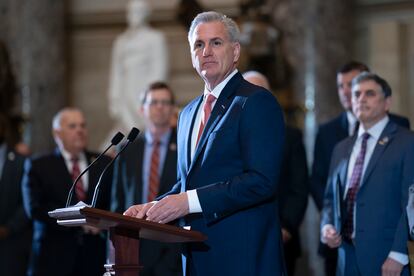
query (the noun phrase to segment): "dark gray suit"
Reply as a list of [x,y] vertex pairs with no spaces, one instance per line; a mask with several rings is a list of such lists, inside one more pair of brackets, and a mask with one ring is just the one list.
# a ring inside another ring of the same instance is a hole
[[[114,181],[112,185],[112,193],[111,210],[122,214],[129,206],[142,203],[143,173],[143,160],[145,143],[145,139],[142,134],[137,140],[130,145],[128,149],[121,154],[115,165],[114,172]],[[140,240],[140,262],[144,267],[140,275],[149,275],[153,276],[158,275],[181,275],[181,251],[179,245],[162,243],[146,240]],[[173,185],[177,180],[177,149],[176,130],[173,128],[171,134],[160,180],[159,195],[165,193],[170,190]]]
[[8,148],[6,151],[5,161],[0,182],[0,226],[6,227],[9,232],[9,236],[5,239],[0,239],[0,259],[1,275],[8,276],[20,276],[25,275],[28,261],[31,243],[31,223],[24,211],[21,190],[21,181],[23,173],[24,157],[20,155]]
[[[359,188],[356,200],[355,235],[354,244],[357,264],[362,275],[381,275],[381,267],[391,251],[407,254],[407,246],[408,234],[405,213],[408,196],[408,189],[414,179],[414,133],[404,128],[397,126],[394,122],[389,121],[381,135],[370,159]],[[334,225],[338,218],[335,211],[336,199],[341,199],[339,212],[342,218],[346,218],[346,208],[343,198],[346,182],[347,167],[356,137],[355,135],[344,140],[335,147],[332,157],[327,187],[325,195],[321,226],[328,224]],[[345,265],[343,246],[338,250],[338,270],[342,273]],[[403,275],[408,275],[407,265],[403,271]],[[338,192],[335,187],[338,180],[340,183]],[[336,197],[336,192],[341,193]],[[346,219],[342,219],[342,225]]]
[[[66,227],[58,225],[55,220],[48,216],[48,211],[65,206],[67,195],[72,184],[72,178],[58,148],[55,152],[27,161],[25,165],[25,172],[22,184],[24,204],[26,212],[34,220],[34,228],[31,259],[28,272],[28,276],[41,276],[70,275],[99,276],[103,274],[106,254],[106,235],[102,233],[98,235],[87,234],[79,227]],[[89,187],[87,193],[86,203],[90,204],[94,190],[100,174],[105,166],[111,159],[104,155],[89,171]],[[109,210],[110,188],[112,174],[109,170],[102,182],[101,192],[97,202],[97,208]],[[96,153],[85,152],[88,164],[98,155]],[[72,204],[77,203],[76,196],[73,196]]]

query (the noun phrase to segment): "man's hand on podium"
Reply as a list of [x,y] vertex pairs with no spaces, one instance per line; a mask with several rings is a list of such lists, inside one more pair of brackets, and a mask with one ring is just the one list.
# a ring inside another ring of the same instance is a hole
[[147,215],[147,220],[165,224],[176,219],[184,216],[189,214],[189,207],[188,202],[187,193],[183,192],[182,193],[173,195],[166,196],[155,204],[148,210]]
[[123,214],[124,215],[133,217],[137,218],[142,219],[146,218],[147,214],[147,211],[157,202],[155,201],[147,203],[144,204],[134,205],[128,208]]
[[150,221],[161,223],[167,223],[176,219],[184,216],[188,214],[189,212],[187,193],[184,192],[179,194],[167,196],[161,200],[138,205],[134,205],[128,208],[124,213],[124,215],[130,216],[142,219],[145,218]]

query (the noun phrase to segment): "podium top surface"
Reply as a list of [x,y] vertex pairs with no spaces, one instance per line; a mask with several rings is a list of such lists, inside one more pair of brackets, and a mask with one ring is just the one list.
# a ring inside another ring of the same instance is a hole
[[205,235],[197,231],[188,230],[171,225],[152,222],[142,219],[135,218],[115,213],[86,206],[76,206],[75,206],[53,210],[48,213],[50,217],[57,219],[57,224],[65,226],[75,226],[88,225],[100,228],[101,229],[112,229],[119,234],[135,238],[141,238],[160,241],[163,242],[200,242],[208,239]]

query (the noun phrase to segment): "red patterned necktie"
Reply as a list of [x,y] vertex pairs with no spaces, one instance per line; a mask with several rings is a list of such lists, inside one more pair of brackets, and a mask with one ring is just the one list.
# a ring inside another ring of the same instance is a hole
[[204,114],[204,117],[202,117],[198,134],[196,144],[197,145],[199,141],[205,126],[210,116],[212,109],[212,104],[216,99],[216,98],[213,94],[209,93],[206,100],[203,110]]
[[159,172],[160,152],[159,154],[160,148],[160,141],[156,140],[154,140],[153,144],[153,148],[151,158],[150,168],[149,183],[149,188],[148,193],[147,202],[150,202],[154,200],[158,194],[159,190],[159,184],[160,180],[159,176]]
[[345,238],[349,240],[352,239],[352,235],[354,227],[354,210],[356,197],[358,192],[361,180],[366,152],[367,142],[370,136],[368,133],[364,133],[362,139],[361,148],[356,160],[351,177],[349,187],[347,192],[346,201],[347,213],[346,218],[343,229],[343,234]]
[[[78,183],[76,184],[75,191],[76,196],[79,201],[85,201],[86,199],[86,193],[83,184],[82,179],[79,179]],[[80,172],[79,163],[79,159],[75,157],[74,157],[71,159],[72,163],[72,179],[74,180],[79,176]]]

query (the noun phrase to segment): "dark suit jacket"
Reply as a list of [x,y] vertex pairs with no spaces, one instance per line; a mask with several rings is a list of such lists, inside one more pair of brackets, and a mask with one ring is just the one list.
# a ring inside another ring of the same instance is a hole
[[[28,275],[50,276],[55,275],[102,275],[104,271],[103,266],[105,262],[106,238],[104,234],[96,235],[84,234],[81,227],[69,227],[59,226],[56,221],[48,216],[48,211],[64,207],[69,190],[72,184],[72,179],[60,151],[56,149],[53,153],[25,162],[25,173],[22,184],[24,204],[26,212],[34,221],[34,228],[32,248],[32,253]],[[96,183],[105,165],[110,161],[109,157],[103,156],[102,160],[98,161],[89,171],[89,185],[86,203],[90,204]],[[110,170],[104,178],[96,207],[109,210],[110,188],[112,174]],[[89,164],[96,157],[96,153],[85,152]],[[72,204],[77,203],[76,196],[73,196]]]
[[[145,142],[145,138],[142,134],[136,141],[131,144],[127,150],[123,152],[117,160],[114,169],[114,179],[112,187],[112,194],[111,209],[116,212],[122,213],[131,205],[143,203],[142,200],[143,177],[142,173]],[[146,240],[140,240],[140,262],[144,268],[139,275],[181,275],[181,251],[179,246],[175,244],[162,243]],[[177,180],[177,145],[176,130],[172,129],[171,135],[160,180],[160,189],[159,194],[163,194],[169,191]]]
[[[378,141],[367,167],[360,185],[356,200],[356,229],[354,245],[358,266],[362,275],[381,275],[381,267],[391,250],[401,253],[407,254],[408,229],[405,214],[405,209],[408,199],[408,189],[414,179],[414,171],[412,167],[414,163],[414,133],[390,121],[385,128]],[[346,218],[346,209],[342,194],[345,189],[348,164],[356,136],[345,139],[336,146],[333,153],[329,174],[328,184],[325,195],[321,226],[328,224],[334,224],[337,219],[335,215],[335,198],[341,198],[341,207],[338,213],[342,213],[342,218]],[[345,262],[341,253],[341,246],[339,251],[338,267],[342,271]],[[336,197],[334,193],[335,184],[339,178],[341,195]],[[408,267],[405,267],[404,275],[408,275]]]
[[308,195],[308,172],[305,149],[303,143],[301,130],[287,126],[286,129],[286,138],[283,150],[283,159],[281,172],[279,180],[279,198],[280,206],[279,211],[282,228],[286,228],[292,235],[292,239],[287,243],[285,245],[285,255],[286,259],[291,258],[297,258],[301,252],[299,232],[299,228],[306,210]]
[[201,207],[203,212],[186,216],[185,221],[191,228],[207,235],[208,239],[203,243],[192,243],[187,245],[187,268],[190,275],[284,275],[283,252],[278,211],[274,204],[274,197],[277,190],[284,138],[284,124],[281,108],[273,96],[263,88],[251,84],[243,79],[239,72],[225,86],[216,102],[191,161],[190,150],[191,136],[197,110],[202,102],[201,96],[189,103],[180,114],[178,125],[178,182],[170,193],[196,189]]
[[2,174],[0,181],[0,226],[8,228],[9,236],[5,239],[0,239],[0,267],[3,267],[1,274],[7,276],[21,276],[25,275],[27,266],[31,242],[31,222],[24,212],[21,190],[21,182],[23,171],[24,157],[18,154],[9,148],[7,148]]
[[[339,116],[328,122],[320,126],[316,138],[314,150],[314,155],[310,187],[311,189],[311,194],[315,202],[318,209],[321,210],[323,205],[323,199],[328,176],[330,160],[335,145],[342,140],[348,137],[348,122],[346,112],[342,112]],[[394,114],[389,114],[390,120],[403,127],[410,128],[410,124],[407,118]]]

